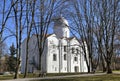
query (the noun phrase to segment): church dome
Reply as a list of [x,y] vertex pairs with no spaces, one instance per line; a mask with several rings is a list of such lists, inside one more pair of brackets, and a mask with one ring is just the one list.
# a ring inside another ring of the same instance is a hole
[[57,17],[56,19],[55,17],[54,26],[55,27],[68,27],[69,25],[68,26],[68,21],[63,17]]
[[64,24],[68,26],[68,21],[63,17],[62,16],[61,20]]
[[68,22],[64,17],[58,17],[54,19],[54,28],[53,28],[55,35],[56,33],[57,38],[69,38],[70,34],[68,33],[70,32],[69,29],[68,25],[69,27]]

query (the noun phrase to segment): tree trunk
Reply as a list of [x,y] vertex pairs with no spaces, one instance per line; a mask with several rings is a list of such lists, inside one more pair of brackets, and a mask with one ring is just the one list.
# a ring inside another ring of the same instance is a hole
[[17,64],[16,69],[14,79],[15,79],[19,78],[19,74],[20,66],[20,59],[18,62],[18,66]]
[[39,56],[39,78],[41,75],[42,70],[41,65],[41,53]]
[[26,77],[28,73],[27,74],[28,70],[28,48],[29,38],[27,39],[26,52],[26,58],[25,67],[25,71],[24,78],[26,78]]
[[111,64],[108,60],[107,62],[107,74],[111,74],[112,73]]
[[106,72],[106,67],[105,66],[101,67],[103,68],[103,72]]
[[88,73],[90,73],[91,72],[90,67],[91,66],[86,67],[88,68]]
[[[103,72],[106,72],[106,67],[105,66],[104,58],[103,55],[101,54],[102,70],[103,70]],[[102,52],[101,52],[102,53]]]

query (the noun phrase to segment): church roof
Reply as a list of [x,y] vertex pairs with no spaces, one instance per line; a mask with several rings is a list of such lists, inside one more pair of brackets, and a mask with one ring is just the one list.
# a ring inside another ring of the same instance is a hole
[[[49,37],[50,36],[54,34],[45,34],[45,37]],[[33,34],[32,36],[37,36],[37,34]],[[40,36],[40,35],[39,34],[39,36]]]
[[64,23],[65,26],[69,26],[68,21],[63,17],[62,16],[54,18],[54,25],[55,27],[59,27],[59,25],[63,25]]
[[48,37],[54,34],[46,34],[46,37]]
[[76,37],[70,37],[66,39],[71,40]]

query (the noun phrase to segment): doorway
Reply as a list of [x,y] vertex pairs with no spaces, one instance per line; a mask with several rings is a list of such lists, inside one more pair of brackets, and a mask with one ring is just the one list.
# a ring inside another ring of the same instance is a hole
[[79,72],[79,67],[77,66],[75,66],[74,69],[75,72]]

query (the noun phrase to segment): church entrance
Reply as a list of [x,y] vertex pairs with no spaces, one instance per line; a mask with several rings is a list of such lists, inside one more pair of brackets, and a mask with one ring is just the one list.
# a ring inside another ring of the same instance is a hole
[[74,69],[75,72],[79,72],[79,67],[77,66],[75,66]]

